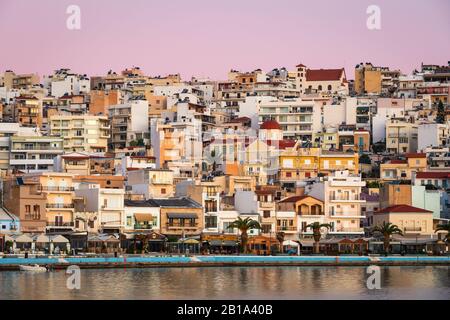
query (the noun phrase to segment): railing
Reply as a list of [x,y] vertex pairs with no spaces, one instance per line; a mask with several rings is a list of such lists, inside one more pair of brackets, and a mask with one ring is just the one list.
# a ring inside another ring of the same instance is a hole
[[277,232],[280,231],[297,231],[297,228],[293,226],[277,226],[276,228]]
[[330,200],[337,200],[348,201],[357,200],[361,200],[359,196],[347,197],[332,196],[331,198],[330,196]]
[[404,231],[406,232],[417,231],[415,232],[419,232],[423,229],[420,227],[404,227]]
[[46,208],[74,208],[74,204],[51,204],[47,203],[46,206]]
[[75,225],[75,223],[73,222],[49,222],[48,221],[47,226],[56,227],[74,227]]
[[134,227],[134,229],[152,229],[152,225],[139,224],[135,224]]
[[70,187],[56,186],[42,186],[37,189],[40,191],[74,191],[74,187]]
[[337,228],[334,230],[331,231],[333,232],[363,232],[363,229],[361,228]]

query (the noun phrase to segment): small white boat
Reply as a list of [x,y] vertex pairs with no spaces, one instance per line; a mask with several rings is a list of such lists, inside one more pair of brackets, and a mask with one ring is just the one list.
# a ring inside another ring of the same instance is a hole
[[37,264],[33,265],[19,265],[20,271],[24,271],[41,272],[47,272],[47,268],[42,266],[40,266]]

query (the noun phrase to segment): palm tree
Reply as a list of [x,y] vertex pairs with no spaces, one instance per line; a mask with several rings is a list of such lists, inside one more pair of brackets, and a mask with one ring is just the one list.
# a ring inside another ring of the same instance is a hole
[[280,244],[280,252],[283,253],[283,244],[285,236],[285,233],[283,232],[277,232],[276,235],[276,237],[278,241]]
[[322,224],[319,222],[315,222],[306,226],[305,229],[310,228],[313,230],[313,236],[315,243],[314,247],[316,248],[314,250],[316,254],[320,253],[320,247],[319,242],[321,238],[321,229],[324,228],[330,229],[332,228],[331,224]]
[[237,228],[241,233],[241,246],[243,249],[244,253],[247,253],[247,247],[248,235],[247,231],[250,229],[261,229],[260,225],[257,221],[253,220],[249,217],[242,219],[241,217],[237,217],[239,218],[237,219],[231,223],[228,227],[228,229],[232,229]]
[[385,253],[387,254],[389,253],[390,245],[390,241],[391,235],[396,234],[403,235],[403,233],[400,228],[396,225],[392,224],[393,223],[383,221],[383,224],[380,226],[378,225],[372,228],[372,233],[381,233],[384,237],[384,241],[383,239]]
[[441,224],[436,227],[435,232],[442,231],[447,231],[447,233],[445,237],[447,245],[447,251],[450,251],[449,249],[450,243],[450,223],[446,223],[448,224]]

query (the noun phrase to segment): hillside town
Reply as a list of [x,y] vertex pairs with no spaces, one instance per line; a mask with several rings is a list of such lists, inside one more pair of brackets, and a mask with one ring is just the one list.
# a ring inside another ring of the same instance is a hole
[[[67,68],[56,70],[51,75],[21,74],[8,70],[0,74],[0,167],[1,174],[0,251],[6,253],[41,252],[47,254],[187,253],[208,254],[366,254],[387,251],[400,254],[441,254],[448,252],[450,211],[450,65],[419,64],[411,74],[366,62],[358,62],[348,77],[344,68],[325,69],[299,64],[295,67],[248,71],[231,70],[224,81],[205,78],[182,79],[179,74],[151,76],[136,66],[98,76],[77,73]],[[383,235],[383,226],[395,227],[387,243]]]

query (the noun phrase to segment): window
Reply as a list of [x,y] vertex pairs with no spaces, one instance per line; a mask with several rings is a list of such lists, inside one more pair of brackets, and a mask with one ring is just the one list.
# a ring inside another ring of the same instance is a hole
[[25,212],[29,214],[31,211],[31,206],[29,205],[25,205]]
[[166,194],[166,189],[165,188],[161,188],[161,194]]
[[266,218],[270,218],[270,210],[264,210],[263,213],[263,217]]
[[132,217],[131,216],[127,216],[127,226],[131,226],[132,224]]
[[205,227],[208,228],[217,228],[217,216],[205,216]]
[[330,91],[332,90],[332,86],[330,85],[329,84],[327,88],[329,92]]

